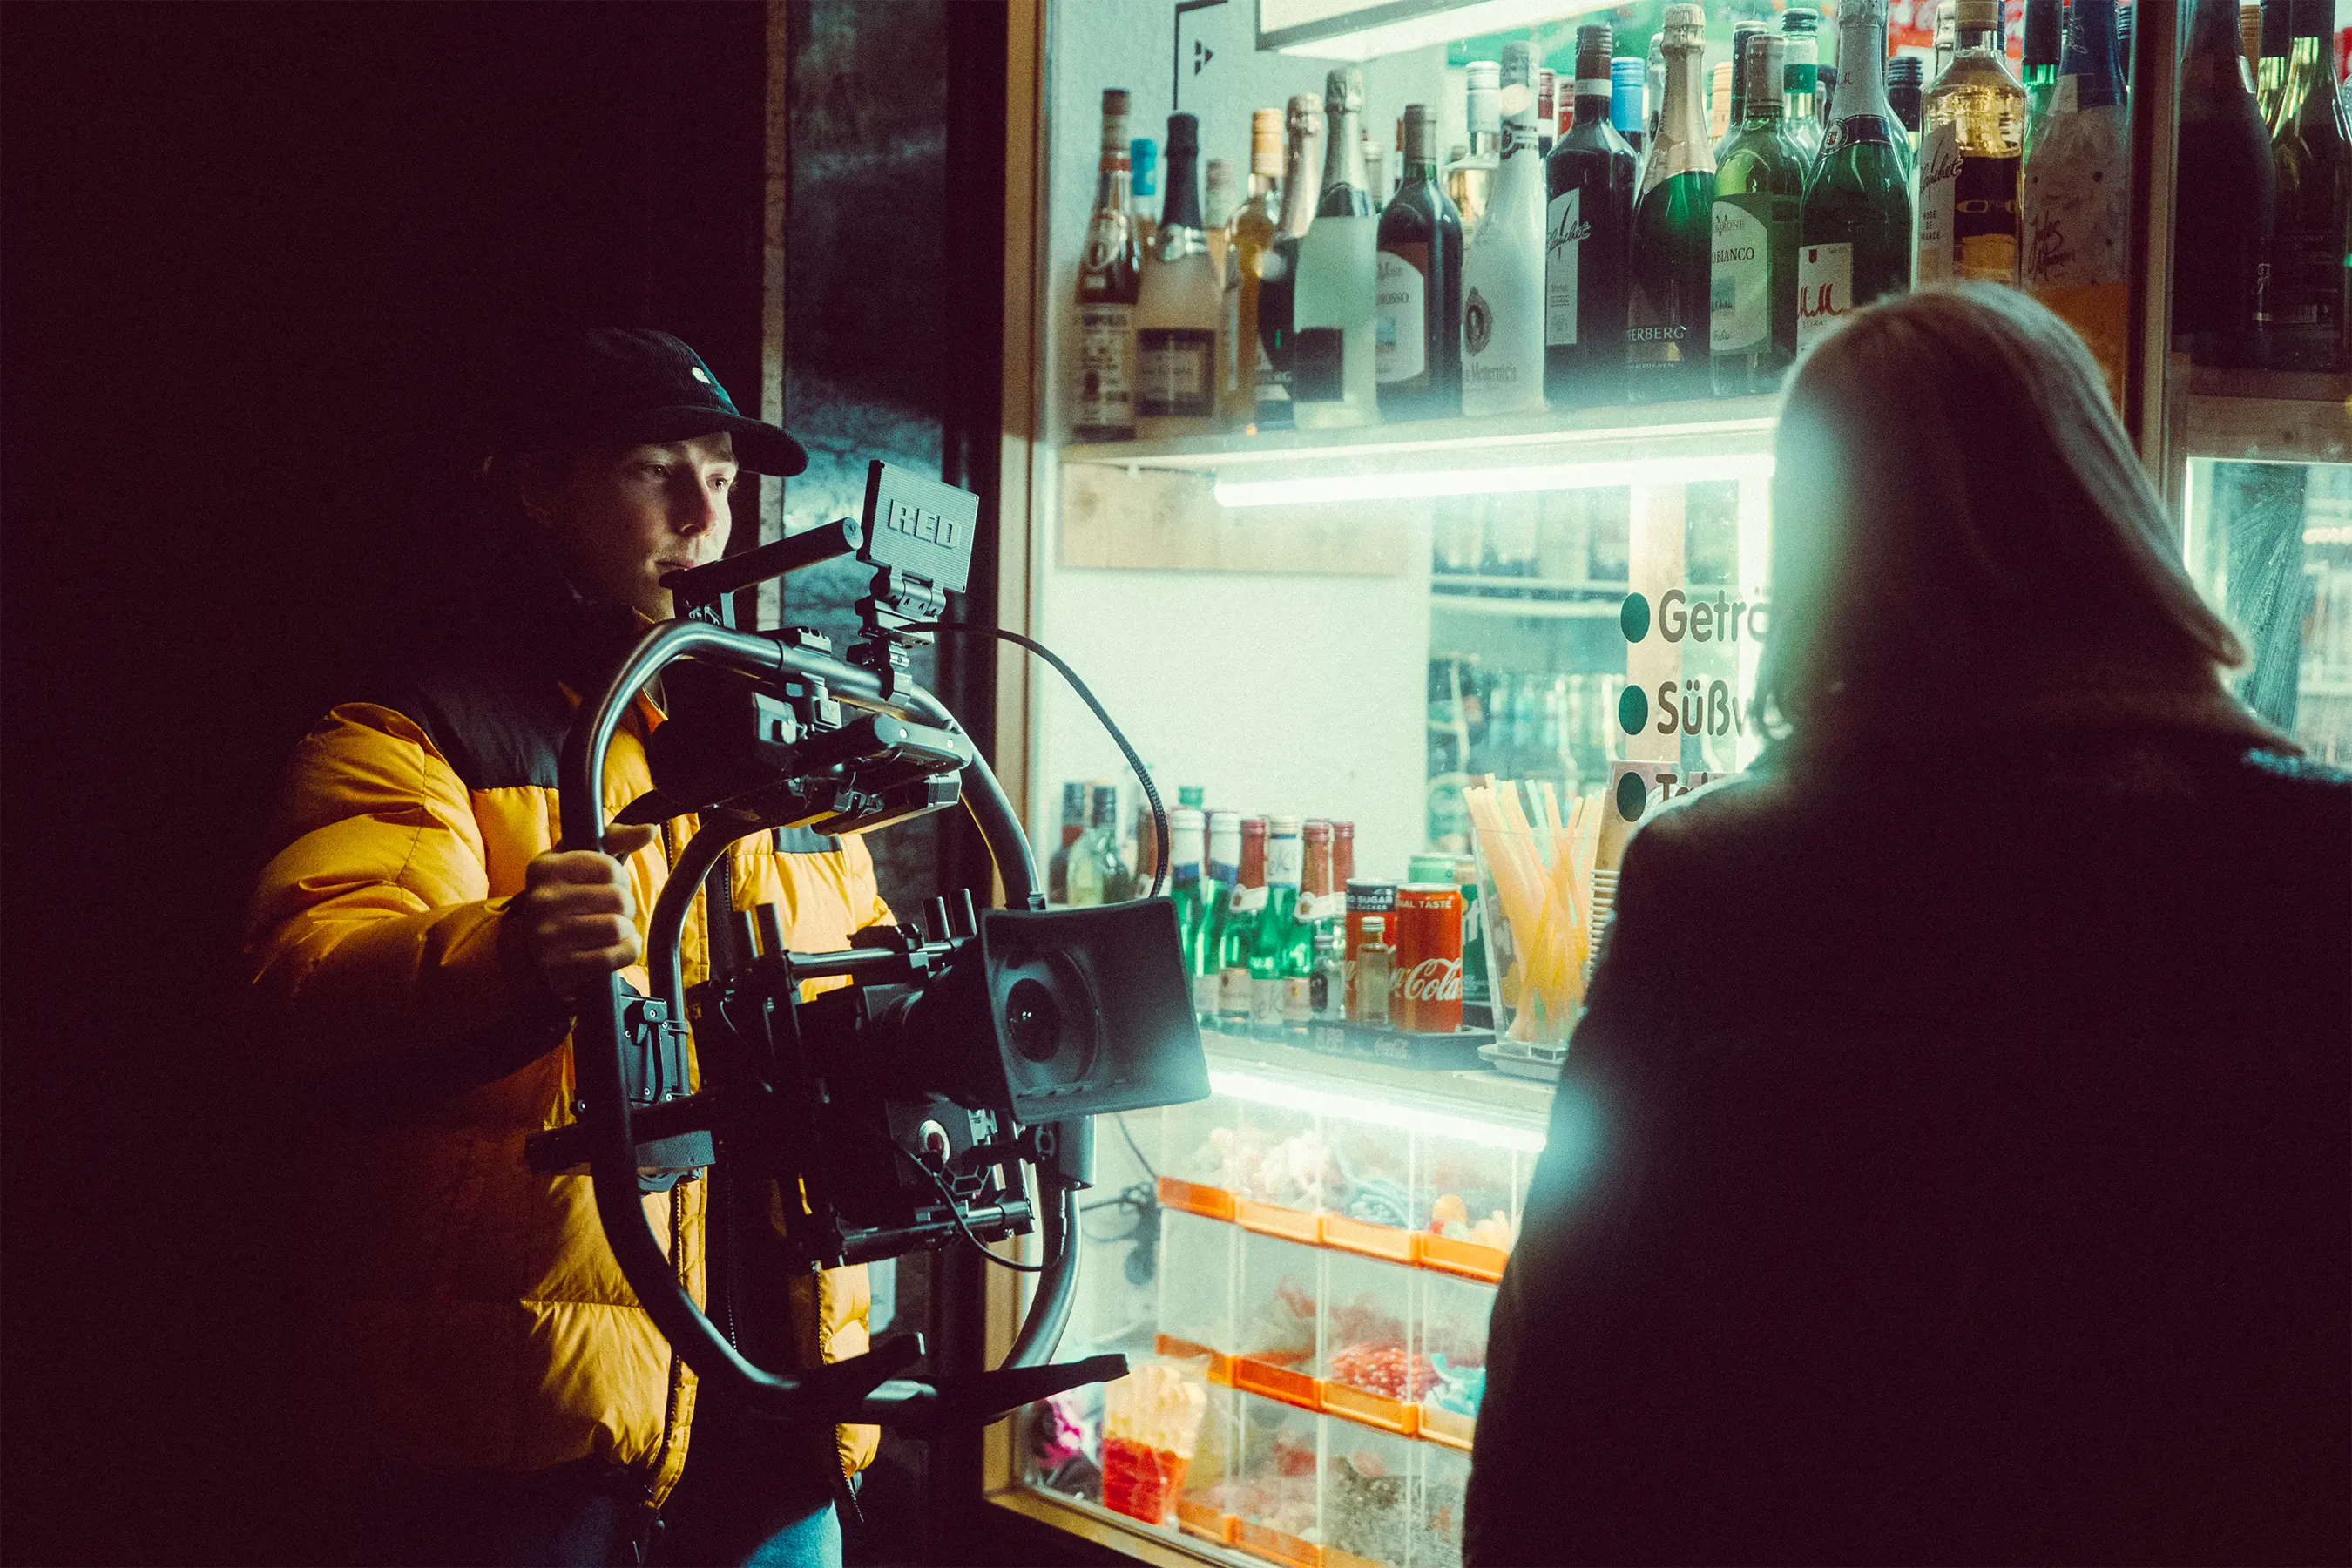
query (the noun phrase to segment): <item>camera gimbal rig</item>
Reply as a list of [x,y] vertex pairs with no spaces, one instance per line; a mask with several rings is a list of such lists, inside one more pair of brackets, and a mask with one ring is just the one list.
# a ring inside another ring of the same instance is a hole
[[[561,773],[563,845],[603,845],[602,763],[625,710],[663,672],[670,714],[646,742],[656,789],[618,814],[622,824],[700,814],[651,915],[646,963],[656,995],[639,997],[616,976],[574,1024],[577,1120],[530,1141],[528,1161],[541,1173],[588,1166],[605,1237],[637,1298],[688,1367],[770,1416],[813,1423],[863,1420],[923,1429],[992,1418],[1064,1389],[1124,1373],[1123,1356],[1049,1365],[1077,1284],[1077,1192],[1091,1181],[1093,1115],[1202,1099],[1209,1089],[1171,905],[1162,900],[1047,911],[1034,853],[997,779],[942,704],[905,678],[909,655],[969,575],[977,498],[874,462],[864,513],[668,578],[680,616],[648,630],[570,731]],[[1042,1219],[1044,1260],[1029,1310],[1003,1368],[965,1377],[901,1378],[923,1351],[919,1335],[892,1335],[856,1358],[803,1371],[756,1365],[690,1299],[646,1219],[640,1194],[719,1163],[762,1186],[793,1268],[810,1269],[1025,1234]],[[846,952],[791,953],[772,907],[747,917],[712,900],[710,979],[685,988],[679,939],[697,888],[724,892],[728,847],[752,833],[805,826],[825,834],[872,829],[961,802],[988,845],[1006,901],[1001,910],[935,899],[916,927],[868,927]],[[844,660],[811,630],[738,631],[724,608],[726,594],[851,551],[878,570],[859,608],[865,640]],[[854,983],[803,1000],[803,983],[838,977]],[[1035,1215],[1022,1167],[1036,1170]]]

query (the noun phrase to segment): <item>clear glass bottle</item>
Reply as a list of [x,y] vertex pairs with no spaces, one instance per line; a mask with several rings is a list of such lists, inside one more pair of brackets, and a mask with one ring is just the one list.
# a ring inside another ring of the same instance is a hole
[[1134,392],[1136,373],[1133,312],[1140,284],[1140,259],[1129,216],[1129,93],[1113,88],[1103,93],[1103,127],[1097,189],[1076,287],[1077,378],[1072,419],[1074,441],[1128,440],[1135,436]]
[[2331,0],[2294,0],[2290,16],[2291,52],[2276,110],[2271,149],[2276,192],[2274,221],[2257,310],[2263,363],[2274,370],[2339,373],[2347,367],[2347,331],[2352,320],[2352,154],[2330,54]]
[[1252,1033],[1259,1038],[1278,1039],[1285,1029],[1283,1015],[1286,981],[1291,978],[1291,939],[1303,878],[1304,848],[1299,817],[1277,815],[1269,820],[1265,858],[1266,900],[1258,919],[1247,962],[1251,985]]
[[1380,416],[1387,420],[1449,416],[1459,412],[1462,289],[1464,247],[1460,216],[1437,180],[1435,114],[1427,105],[1412,104],[1405,111],[1404,181],[1379,221],[1377,369]]
[[1537,149],[1532,51],[1525,43],[1506,46],[1501,74],[1504,124],[1501,155],[1478,241],[1465,260],[1462,312],[1462,412],[1470,417],[1542,411],[1545,360],[1545,164]]
[[1484,217],[1490,184],[1500,158],[1500,63],[1493,61],[1475,60],[1465,67],[1468,145],[1461,156],[1449,162],[1446,171],[1446,192],[1461,215],[1466,247],[1475,245],[1477,228]]
[[1220,398],[1221,421],[1232,428],[1245,428],[1255,424],[1258,384],[1272,373],[1258,330],[1260,261],[1277,236],[1280,219],[1283,165],[1283,114],[1280,110],[1262,109],[1253,111],[1250,175],[1247,197],[1226,222],[1224,285],[1227,381]]
[[2016,285],[2019,276],[2020,222],[2018,202],[2025,113],[2025,90],[2007,67],[2000,37],[2001,0],[1958,0],[1956,43],[1950,64],[1925,93],[1917,201],[1917,282],[1922,287],[1955,279]]
[[2112,399],[2120,408],[2128,331],[2129,125],[2117,52],[2116,0],[2073,0],[2059,83],[2052,90],[2038,130],[2030,130],[2021,184],[2021,283],[2032,296],[2073,325],[2105,370]]
[[1212,256],[1200,202],[1198,128],[1194,115],[1181,112],[1169,117],[1167,195],[1152,264],[1143,278],[1135,311],[1138,357],[1137,427],[1140,438],[1169,438],[1208,434],[1215,428],[1219,356],[1218,331],[1224,300],[1217,267]]
[[1070,905],[1079,907],[1121,902],[1133,896],[1131,870],[1123,851],[1118,816],[1118,791],[1116,784],[1098,781],[1090,786],[1087,828],[1072,850],[1067,880]]
[[1704,51],[1705,12],[1698,4],[1667,5],[1659,36],[1666,63],[1665,104],[1643,174],[1631,242],[1626,373],[1630,393],[1639,400],[1704,397],[1710,392],[1709,343],[1715,167],[1697,76]]
[[1395,948],[1387,942],[1387,921],[1384,916],[1373,915],[1360,918],[1358,944],[1353,956],[1354,970],[1352,991],[1357,1002],[1351,1015],[1357,1021],[1385,1026],[1389,1021],[1389,1003],[1393,993]]
[[1887,0],[1844,0],[1839,10],[1841,78],[1837,80],[1823,151],[1805,198],[1799,250],[1799,348],[1801,353],[1851,310],[1910,287],[1912,227],[1908,174],[1883,80]]
[[1377,421],[1376,323],[1378,219],[1368,191],[1360,124],[1363,100],[1362,72],[1349,66],[1328,73],[1325,99],[1327,142],[1323,180],[1312,223],[1298,246],[1292,372],[1293,419],[1302,429],[1362,426]]
[[1572,123],[1547,157],[1545,395],[1555,408],[1622,400],[1629,254],[1637,158],[1611,121],[1613,31],[1603,24],[1578,28]]
[[1779,36],[1755,34],[1746,43],[1744,62],[1749,78],[1741,128],[1727,142],[1717,168],[1713,216],[1711,277],[1711,363],[1714,389],[1719,396],[1776,391],[1796,353],[1797,247],[1805,184],[1802,153],[1786,130],[1783,93],[1784,42]]

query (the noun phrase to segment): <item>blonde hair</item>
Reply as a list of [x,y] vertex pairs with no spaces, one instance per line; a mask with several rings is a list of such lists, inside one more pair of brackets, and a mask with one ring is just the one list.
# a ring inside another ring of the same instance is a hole
[[2018,291],[1984,284],[1917,292],[1859,311],[1798,366],[1780,418],[1772,485],[1771,619],[1753,710],[1767,732],[1795,739],[1919,729],[1955,714],[1995,719],[2011,698],[2063,684],[2213,692],[2221,668],[2245,662],[2240,640],[2204,603],[2177,561],[2170,519],[2108,400],[2105,377],[2074,331]]

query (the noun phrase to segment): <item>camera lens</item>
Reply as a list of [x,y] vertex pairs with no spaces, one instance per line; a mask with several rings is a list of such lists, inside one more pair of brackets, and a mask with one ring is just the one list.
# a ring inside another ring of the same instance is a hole
[[1015,1050],[1025,1059],[1041,1064],[1054,1060],[1059,1049],[1062,1024],[1061,1012],[1049,988],[1033,976],[1017,981],[1007,993],[1004,1009],[1007,1033]]

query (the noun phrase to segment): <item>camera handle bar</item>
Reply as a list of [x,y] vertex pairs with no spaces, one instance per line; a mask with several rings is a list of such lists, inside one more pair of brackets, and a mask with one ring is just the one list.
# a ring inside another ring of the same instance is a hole
[[[1076,1287],[1078,1180],[1065,1158],[1038,1163],[1046,1259],[1022,1327],[1001,1368],[962,1377],[901,1378],[923,1352],[919,1334],[889,1335],[863,1355],[800,1372],[771,1372],[744,1358],[691,1300],[644,1213],[638,1182],[639,1149],[624,1064],[625,987],[616,973],[583,1000],[572,1035],[583,1141],[603,1229],[625,1276],[658,1329],[693,1371],[771,1416],[810,1422],[861,1421],[919,1428],[987,1420],[1065,1389],[1124,1374],[1125,1358],[1109,1354],[1056,1365],[1045,1365],[1070,1316]],[[922,688],[788,642],[783,636],[735,631],[700,620],[674,620],[653,627],[640,638],[592,709],[584,710],[568,735],[560,774],[562,838],[565,848],[602,848],[606,827],[600,784],[604,757],[633,700],[672,661],[691,657],[764,679],[783,676],[809,680],[855,707],[904,709],[920,721],[961,732],[943,705]],[[977,752],[962,772],[962,797],[991,854],[1010,908],[1044,909],[1035,856],[997,778]],[[670,881],[690,890],[700,880],[684,873],[716,862],[732,838],[711,826],[698,834]],[[854,952],[798,962],[801,973],[853,973],[860,955]],[[1036,1129],[1041,1148],[1083,1150],[1083,1132],[1051,1125]],[[678,977],[666,963],[655,981],[677,1005]],[[680,1100],[646,1119],[649,1133],[688,1106]],[[659,922],[683,921],[685,897],[656,910]]]

